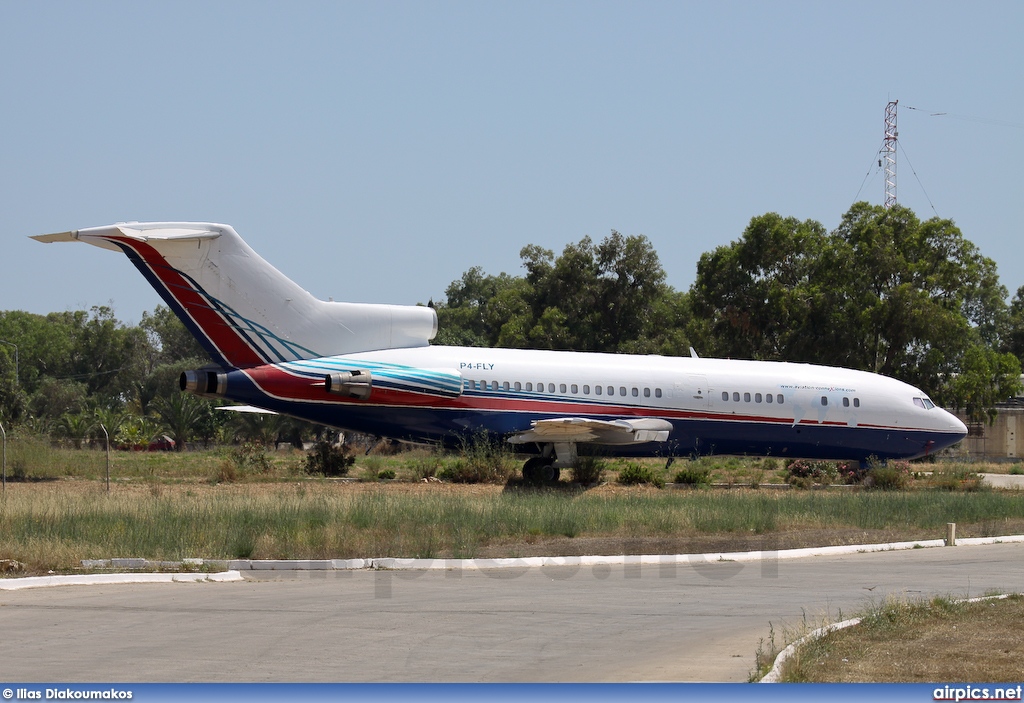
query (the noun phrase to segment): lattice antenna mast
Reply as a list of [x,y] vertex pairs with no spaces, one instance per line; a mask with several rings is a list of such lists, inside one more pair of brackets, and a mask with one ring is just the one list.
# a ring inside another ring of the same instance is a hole
[[888,102],[885,112],[885,136],[881,155],[884,162],[885,176],[885,197],[884,206],[887,210],[897,204],[897,198],[896,157],[898,132],[897,127],[897,101]]

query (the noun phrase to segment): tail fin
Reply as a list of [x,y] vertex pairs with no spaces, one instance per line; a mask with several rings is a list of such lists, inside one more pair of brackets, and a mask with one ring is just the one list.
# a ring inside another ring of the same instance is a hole
[[425,307],[326,302],[313,297],[254,252],[229,225],[205,223],[129,223],[32,237],[41,242],[82,241],[126,254],[217,363],[233,368],[383,349],[426,346],[437,331],[437,318],[433,310]]

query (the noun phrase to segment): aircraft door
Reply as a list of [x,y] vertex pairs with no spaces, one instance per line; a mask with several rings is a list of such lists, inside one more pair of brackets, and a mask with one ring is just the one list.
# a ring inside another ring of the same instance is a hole
[[684,405],[692,407],[705,408],[709,407],[711,403],[711,393],[706,376],[702,375],[688,374],[685,379],[677,380],[674,385],[674,396],[681,400]]

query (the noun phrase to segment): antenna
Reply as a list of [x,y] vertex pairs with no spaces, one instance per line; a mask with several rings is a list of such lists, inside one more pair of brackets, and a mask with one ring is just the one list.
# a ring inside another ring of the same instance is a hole
[[885,197],[884,206],[887,210],[897,204],[896,153],[898,132],[897,127],[897,106],[898,100],[888,102],[885,111],[885,136],[882,148],[880,152],[880,162],[884,160],[885,176]]

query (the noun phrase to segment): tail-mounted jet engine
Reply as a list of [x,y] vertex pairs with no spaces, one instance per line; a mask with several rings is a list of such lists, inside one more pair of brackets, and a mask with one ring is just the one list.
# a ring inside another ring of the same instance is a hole
[[227,374],[219,371],[202,369],[193,371],[184,371],[179,378],[179,386],[182,391],[186,391],[199,396],[221,397],[225,394],[227,387]]
[[452,398],[458,398],[462,393],[462,378],[458,371],[452,369],[406,368],[379,368],[372,371],[361,369],[343,372],[335,372],[324,376],[324,387],[328,393],[354,399],[367,400],[373,391],[407,392]]
[[365,370],[355,370],[351,372],[342,372],[325,375],[325,388],[328,393],[345,397],[363,400],[369,398],[372,387],[372,377],[370,372]]

